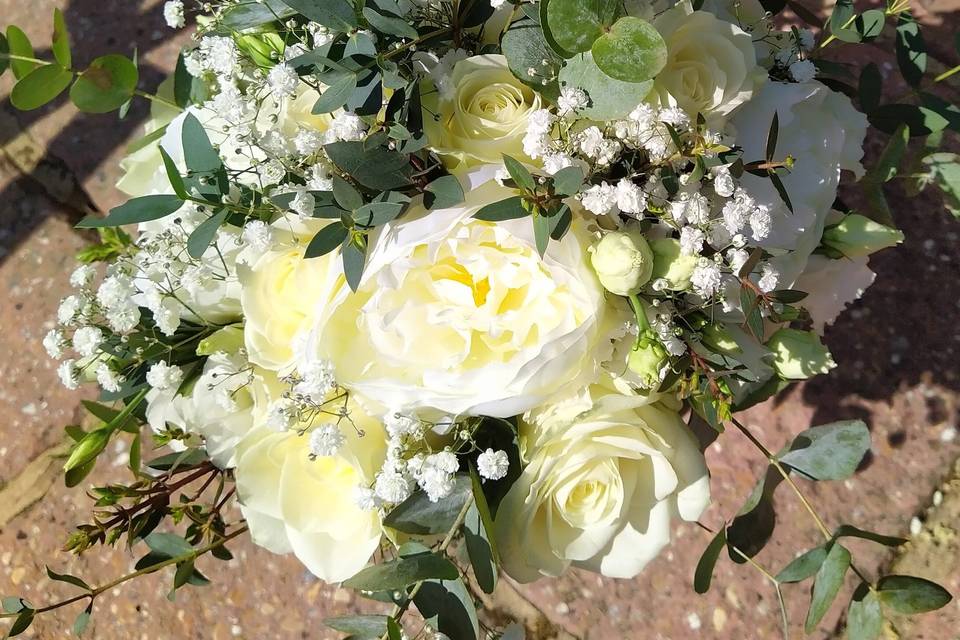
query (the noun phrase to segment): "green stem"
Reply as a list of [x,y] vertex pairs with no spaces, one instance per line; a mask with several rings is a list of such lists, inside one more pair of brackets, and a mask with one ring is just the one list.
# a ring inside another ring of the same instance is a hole
[[944,72],[934,78],[934,82],[940,82],[946,79],[959,72],[960,72],[960,65],[958,65]]
[[45,65],[52,64],[51,62],[30,57],[27,57],[13,54],[5,53],[0,53],[0,58],[4,58],[10,60],[22,61],[27,62],[31,62],[37,64]]
[[153,102],[159,103],[182,112],[183,108],[171,101],[162,97],[139,90],[135,90],[134,93],[135,96],[141,97]]
[[[172,565],[193,560],[215,549],[221,547],[229,541],[246,532],[248,527],[242,527],[206,546],[159,562],[134,572],[124,575],[98,587],[93,588],[88,592],[45,606],[35,610],[36,614],[48,612],[88,598],[92,600],[102,593],[135,578],[152,573]],[[0,618],[10,618],[19,616],[20,612],[0,613]]]
[[[474,502],[472,495],[464,504],[450,529],[437,549],[438,552],[442,554],[450,545],[457,531],[463,524],[467,514]],[[403,615],[423,585],[425,581],[418,581],[407,595],[402,605],[396,605],[390,616],[399,623]],[[379,640],[388,640],[390,634],[386,630]]]

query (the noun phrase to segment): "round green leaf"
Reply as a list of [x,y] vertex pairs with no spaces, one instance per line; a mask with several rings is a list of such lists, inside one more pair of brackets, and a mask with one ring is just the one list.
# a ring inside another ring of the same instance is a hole
[[601,121],[625,117],[646,97],[652,86],[652,81],[638,83],[621,81],[608,76],[599,70],[591,52],[586,52],[567,61],[559,74],[560,84],[579,88],[586,92],[590,99],[590,105],[581,112],[584,117]]
[[55,63],[36,68],[21,79],[13,88],[10,98],[11,102],[17,109],[25,111],[35,109],[48,103],[54,99],[68,87],[73,78],[73,73],[64,69]]
[[564,50],[575,53],[589,50],[594,41],[602,35],[615,18],[619,3],[615,0],[551,0],[546,11],[547,26],[557,45]]
[[80,111],[90,113],[105,113],[118,109],[134,95],[139,76],[136,66],[130,59],[118,54],[111,54],[95,59],[86,70],[82,72],[70,91],[71,100]]
[[951,602],[952,596],[943,587],[936,583],[919,577],[906,575],[889,575],[881,578],[877,585],[877,589],[881,603],[899,613],[910,615],[936,610]]
[[72,63],[72,59],[70,47],[69,35],[63,14],[59,8],[54,9],[54,28],[51,48],[57,62],[66,69],[70,69]]
[[649,23],[637,17],[623,17],[593,43],[592,52],[597,66],[606,74],[621,81],[639,83],[651,79],[664,68],[667,60],[667,50],[665,42],[656,29]]
[[[29,39],[22,30],[14,25],[8,25],[6,32],[7,45],[10,54],[24,58],[34,58],[34,49]],[[10,60],[10,65],[16,78],[20,79],[24,77],[37,66],[37,63],[27,60],[17,59],[19,60]]]

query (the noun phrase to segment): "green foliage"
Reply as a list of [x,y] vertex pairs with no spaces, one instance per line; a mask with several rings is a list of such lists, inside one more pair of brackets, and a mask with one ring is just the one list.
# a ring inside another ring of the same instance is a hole
[[606,75],[625,82],[640,83],[651,79],[663,69],[667,60],[667,49],[664,41],[657,30],[649,23],[639,18],[625,16],[612,25],[609,30],[598,38],[594,43],[591,50],[596,64]]
[[423,552],[370,566],[343,582],[343,586],[352,589],[367,591],[398,590],[419,582],[432,579],[455,580],[460,576],[458,570],[448,559],[430,552]]
[[532,19],[524,19],[513,23],[503,37],[501,43],[502,51],[507,60],[509,69],[518,79],[540,93],[549,97],[554,97],[559,94],[557,79],[564,61],[550,46],[545,38],[543,30],[538,22]]
[[69,34],[62,11],[58,8],[54,8],[53,33],[51,49],[58,64],[65,69],[70,69],[72,65],[72,57],[70,47]]
[[879,601],[874,591],[869,588],[865,583],[861,583],[856,590],[849,604],[847,614],[847,631],[849,640],[873,640],[879,636],[882,630],[883,616]]
[[858,420],[833,423],[811,428],[798,435],[794,440],[788,452],[778,456],[781,462],[812,480],[839,480],[848,478],[852,475],[870,448],[870,434],[865,424]]
[[111,54],[94,59],[86,70],[80,73],[70,92],[71,100],[77,108],[86,113],[106,113],[118,109],[133,97],[139,80],[139,73],[135,63],[123,55]]
[[177,195],[156,194],[135,198],[110,210],[109,214],[103,218],[89,216],[77,224],[76,228],[92,228],[118,226],[145,222],[162,218],[178,210],[184,203]]
[[[34,49],[29,39],[23,31],[18,27],[11,25],[6,30],[6,43],[10,54],[22,58],[34,58]],[[36,68],[38,63],[29,60],[19,59],[11,59],[10,64],[14,77],[18,80],[23,78]]]
[[35,68],[20,79],[14,86],[10,95],[10,100],[14,107],[24,111],[38,108],[52,101],[68,87],[73,79],[73,73],[56,64],[48,64]]
[[844,577],[850,566],[851,558],[849,551],[838,543],[834,543],[830,547],[822,563],[817,571],[811,595],[811,601],[804,627],[805,633],[810,633],[815,629],[826,613],[842,586]]
[[493,533],[493,519],[483,490],[481,481],[475,469],[471,467],[470,473],[473,501],[465,518],[463,528],[464,539],[470,561],[478,584],[485,593],[492,594],[496,587],[498,567],[498,554]]
[[430,627],[454,640],[475,640],[480,637],[480,630],[474,603],[461,578],[446,580],[429,580],[424,582],[414,598],[414,602],[424,619]]
[[438,534],[448,531],[453,525],[463,506],[473,493],[473,487],[470,477],[461,474],[456,477],[454,487],[450,494],[437,502],[431,502],[424,492],[415,492],[406,500],[392,509],[384,519],[384,525],[405,533],[417,535]]
[[592,102],[583,112],[583,116],[598,120],[606,120],[625,117],[648,95],[653,85],[652,81],[640,82],[625,82],[611,77],[600,71],[590,51],[571,58],[560,71],[559,80],[561,84],[581,89],[586,92]]
[[347,615],[324,619],[324,624],[335,630],[361,638],[380,638],[387,630],[387,622],[390,618],[385,615]]
[[464,194],[463,189],[459,181],[455,176],[449,175],[445,175],[437,178],[430,183],[425,188],[424,199],[424,203],[427,209],[442,209],[452,207],[464,201]]
[[708,592],[712,581],[714,568],[722,550],[727,544],[726,528],[724,525],[713,538],[703,553],[696,567],[694,577],[694,588],[697,593],[703,594]]
[[931,581],[919,577],[903,575],[889,575],[881,578],[877,584],[877,590],[880,602],[886,607],[898,613],[910,615],[932,611],[943,607],[952,600],[952,596],[941,586]]

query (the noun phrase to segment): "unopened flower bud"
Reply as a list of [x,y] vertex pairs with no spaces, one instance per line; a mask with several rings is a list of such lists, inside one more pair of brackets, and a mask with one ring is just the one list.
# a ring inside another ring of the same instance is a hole
[[591,263],[603,286],[612,293],[625,296],[636,294],[649,279],[653,270],[653,254],[649,245],[638,228],[634,227],[621,231],[617,231],[606,234],[594,248],[591,257]]

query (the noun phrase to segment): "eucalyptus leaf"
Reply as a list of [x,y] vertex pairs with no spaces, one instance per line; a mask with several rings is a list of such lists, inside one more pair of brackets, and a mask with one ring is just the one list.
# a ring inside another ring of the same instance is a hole
[[346,615],[336,617],[328,618],[323,621],[325,625],[335,630],[345,633],[364,638],[379,638],[386,632],[388,616],[384,615]]
[[46,573],[51,580],[67,583],[89,591],[91,588],[85,581],[78,577],[68,574],[61,574],[53,571],[47,566],[45,566]]
[[461,203],[464,199],[464,192],[459,180],[454,175],[445,175],[434,180],[425,187],[424,202],[426,208],[431,210],[449,208]]
[[529,193],[533,193],[536,189],[536,183],[533,177],[527,168],[514,158],[508,155],[503,155],[503,162],[506,169],[510,176],[519,187]]
[[222,166],[222,162],[218,153],[211,143],[203,126],[194,114],[188,113],[183,121],[181,134],[184,156],[187,168],[192,172],[209,172],[219,170]]
[[568,166],[556,172],[552,177],[554,190],[557,194],[565,196],[572,196],[578,193],[583,184],[584,176],[582,169],[577,166]]
[[843,579],[851,563],[850,552],[838,543],[833,543],[817,572],[811,595],[811,604],[804,625],[805,633],[811,633],[820,622],[835,599],[843,583]]
[[307,259],[318,257],[329,253],[341,246],[350,231],[341,224],[334,222],[323,227],[316,233],[308,244],[303,257]]
[[447,532],[455,521],[465,502],[474,493],[469,476],[461,474],[455,477],[453,489],[449,495],[436,502],[431,502],[424,491],[416,491],[406,500],[392,509],[384,519],[384,524],[400,532],[417,535],[437,534]]
[[694,577],[694,589],[699,594],[704,594],[708,592],[712,581],[713,573],[716,564],[721,552],[727,543],[726,530],[725,525],[716,534],[706,548],[701,556],[696,567]]
[[884,132],[892,134],[901,125],[906,125],[909,129],[911,136],[928,135],[942,130],[949,125],[949,120],[935,110],[923,106],[904,103],[894,103],[882,105],[868,115],[869,122],[878,129]]
[[557,78],[564,60],[553,51],[544,38],[544,33],[537,21],[525,19],[513,23],[501,39],[501,47],[510,70],[519,80],[539,93],[548,97],[556,97],[559,93]]
[[791,583],[803,581],[817,573],[827,556],[827,550],[826,545],[820,545],[809,550],[794,559],[782,570],[776,576],[777,581],[783,583]]
[[194,551],[193,546],[182,537],[173,533],[157,532],[153,532],[146,536],[144,541],[153,553],[170,558],[182,556],[190,553]]
[[832,423],[811,428],[801,433],[794,439],[789,451],[779,456],[780,461],[810,479],[817,480],[841,480],[850,477],[855,471],[870,447],[870,434],[865,424],[857,419]]
[[402,18],[398,16],[380,13],[369,7],[364,7],[362,13],[372,27],[381,32],[403,38],[414,40],[418,38],[418,34],[415,28]]
[[880,636],[883,624],[883,615],[879,600],[876,595],[865,583],[861,583],[855,592],[848,606],[847,619],[847,634],[848,640],[874,640]]
[[366,253],[365,246],[360,246],[354,241],[349,239],[344,242],[341,251],[341,259],[345,277],[350,288],[354,292],[358,289],[362,276],[366,258]]
[[58,64],[65,69],[70,69],[72,65],[72,59],[68,29],[62,11],[58,8],[54,8],[53,31],[51,49]]
[[667,49],[666,44],[659,32],[648,22],[639,18],[629,16],[622,18],[615,23],[594,42],[591,50],[596,64],[602,72],[611,77],[625,82],[642,83],[655,77],[664,67],[667,61]]
[[410,182],[411,169],[405,156],[395,151],[379,146],[368,149],[362,141],[346,141],[327,144],[324,148],[333,163],[337,165],[340,169],[366,187],[380,191],[389,190],[407,186]]
[[230,30],[243,31],[277,20],[282,20],[294,15],[296,10],[281,0],[257,0],[257,2],[242,2],[225,7],[219,22],[221,26]]
[[[18,27],[14,25],[9,25],[6,30],[6,37],[7,45],[10,54],[23,58],[35,58],[34,49],[27,35]],[[10,66],[16,79],[22,79],[38,66],[36,62],[20,59],[10,59]]]
[[331,84],[325,88],[319,98],[313,106],[312,111],[313,114],[320,114],[332,112],[342,107],[357,88],[358,80],[355,73],[348,71],[340,74],[338,78]]
[[229,210],[224,208],[197,226],[188,238],[187,245],[188,254],[193,258],[198,259],[202,257],[215,238],[218,230],[225,222],[229,214]]
[[605,120],[612,120],[625,117],[648,95],[653,85],[652,81],[638,83],[621,81],[611,77],[601,71],[594,62],[593,53],[588,52],[571,58],[559,72],[559,84],[581,89],[587,94],[590,100],[589,106],[579,112],[586,118],[600,121]]
[[503,200],[486,205],[478,210],[472,217],[481,220],[495,222],[521,218],[529,215],[529,213],[522,205],[523,200],[522,196],[514,196]]
[[353,6],[348,0],[283,0],[283,3],[292,8],[307,18],[324,26],[334,31],[347,32],[359,26]]
[[90,622],[92,609],[90,607],[80,613],[75,620],[72,629],[73,635],[80,637],[84,633]]
[[550,218],[538,213],[533,215],[533,220],[535,244],[538,252],[542,259],[545,254],[549,243],[551,233]]
[[473,499],[473,503],[467,512],[463,527],[464,539],[470,561],[478,584],[485,593],[492,594],[496,588],[498,567],[496,543],[493,534],[493,520],[483,490],[481,481],[475,469],[471,466],[470,475]]
[[884,535],[861,529],[851,525],[843,524],[834,533],[834,539],[842,537],[855,537],[872,541],[885,546],[896,547],[903,545],[908,541],[904,538]]
[[429,580],[424,582],[414,599],[417,608],[429,626],[447,636],[452,640],[477,640],[480,636],[480,629],[475,606],[469,593],[461,580],[459,578],[448,580]]
[[935,610],[943,607],[952,600],[952,596],[942,586],[929,580],[914,576],[902,575],[888,575],[881,578],[877,584],[877,589],[881,603],[885,606],[899,613],[911,615]]
[[134,62],[125,56],[114,54],[110,54],[95,59],[79,76],[70,91],[70,99],[78,109],[87,113],[105,113],[118,109],[133,97],[139,80],[139,72]]
[[162,218],[175,212],[185,203],[177,195],[155,194],[132,199],[121,205],[110,210],[109,214],[103,218],[89,216],[80,221],[75,227],[79,228],[92,228],[118,226],[145,222]]
[[619,8],[619,3],[615,0],[551,0],[546,11],[547,24],[557,44],[566,51],[577,53],[589,50],[595,41],[602,36],[615,19]]
[[36,109],[52,101],[68,87],[73,79],[73,73],[56,64],[49,64],[35,68],[17,82],[11,91],[10,100],[14,107],[24,111]]
[[369,566],[343,582],[344,587],[358,590],[369,591],[400,590],[418,582],[431,579],[453,580],[459,577],[458,569],[447,559],[434,553],[420,553],[420,554],[404,557]]
[[919,25],[910,12],[899,13],[896,31],[896,57],[901,74],[908,84],[914,87],[919,86],[927,67],[927,56],[926,47]]

